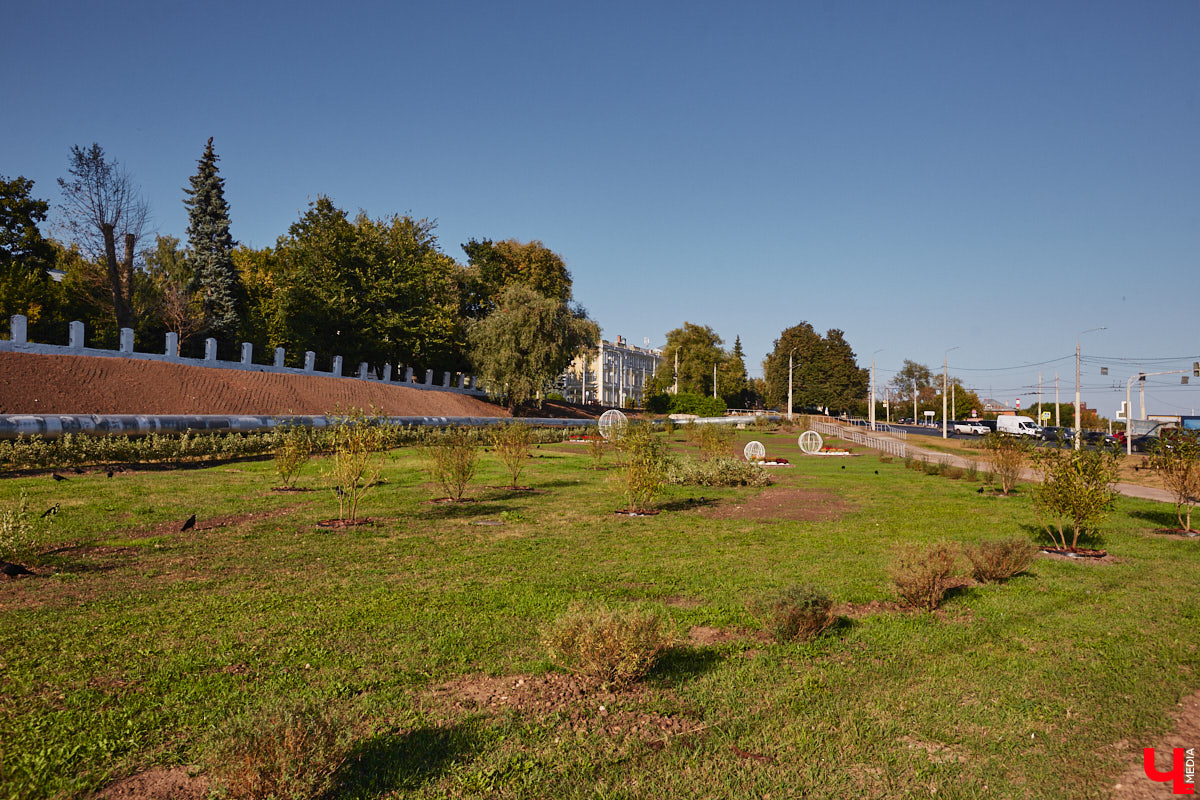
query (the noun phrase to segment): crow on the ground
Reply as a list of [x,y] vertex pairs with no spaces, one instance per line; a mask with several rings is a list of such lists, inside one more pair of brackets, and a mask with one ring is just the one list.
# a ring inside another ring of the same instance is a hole
[[31,575],[35,574],[21,565],[0,561],[0,573],[10,577],[16,577],[22,575]]
[[56,481],[65,481],[69,479],[61,475],[56,472],[52,473],[52,478]]
[[107,471],[107,478],[111,479],[113,477],[114,471],[110,469],[110,470]]
[[43,519],[57,513],[60,508],[60,503],[56,503],[42,513],[41,518]]
[[196,521],[196,516],[197,515],[193,514],[184,522],[180,532],[184,532],[193,528],[194,528]]

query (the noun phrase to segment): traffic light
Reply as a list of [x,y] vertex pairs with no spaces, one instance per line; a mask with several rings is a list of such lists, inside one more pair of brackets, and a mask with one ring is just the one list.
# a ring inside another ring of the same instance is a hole
[[1193,377],[1200,377],[1200,361],[1198,361],[1193,363]]

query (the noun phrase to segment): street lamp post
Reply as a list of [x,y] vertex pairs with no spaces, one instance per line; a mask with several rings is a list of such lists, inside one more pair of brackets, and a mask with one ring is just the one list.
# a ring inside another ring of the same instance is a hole
[[944,354],[943,372],[942,415],[942,439],[948,438],[947,403],[947,385],[948,353],[959,348],[959,345],[946,350]]
[[789,376],[788,399],[788,410],[787,417],[790,422],[793,418],[793,356],[796,348],[793,348],[789,353]]
[[1081,450],[1081,438],[1080,381],[1080,338],[1083,334],[1096,331],[1106,330],[1106,326],[1081,331],[1077,336],[1077,344],[1075,358],[1075,390],[1074,413],[1074,424],[1075,428],[1074,445],[1076,450]]
[[881,348],[872,354],[871,378],[870,397],[870,430],[876,431],[875,384],[875,355],[884,350]]

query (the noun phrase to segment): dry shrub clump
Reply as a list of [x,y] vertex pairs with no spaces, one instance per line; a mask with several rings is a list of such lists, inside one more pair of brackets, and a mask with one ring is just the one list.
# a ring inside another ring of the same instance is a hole
[[320,796],[333,788],[335,774],[347,758],[355,739],[353,726],[343,711],[302,703],[294,703],[269,708],[257,715],[244,717],[234,721],[226,739],[215,750],[212,765],[219,785],[232,800],[256,800],[269,797],[281,800],[300,800]]
[[957,557],[954,549],[946,543],[938,543],[924,548],[913,545],[902,549],[890,570],[890,575],[901,601],[911,607],[932,611],[939,606],[946,592],[956,585],[954,575],[957,565]]
[[1029,541],[1018,538],[985,541],[973,546],[964,546],[964,552],[972,567],[972,575],[975,580],[982,582],[999,582],[1018,574],[1029,566],[1037,549]]
[[770,632],[777,643],[784,643],[797,640],[806,641],[813,639],[833,624],[836,619],[833,609],[833,601],[829,596],[810,586],[788,588],[753,600],[749,605],[749,610]]
[[656,614],[636,609],[610,610],[601,608],[575,607],[559,618],[542,632],[542,640],[554,661],[576,674],[599,679],[604,685],[621,687],[645,676],[673,641],[667,622]]

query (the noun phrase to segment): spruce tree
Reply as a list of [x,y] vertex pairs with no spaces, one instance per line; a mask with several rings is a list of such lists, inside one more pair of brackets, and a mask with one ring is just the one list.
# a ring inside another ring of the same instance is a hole
[[189,248],[188,257],[192,273],[192,290],[200,292],[205,316],[207,334],[219,338],[231,338],[236,334],[240,318],[243,290],[232,256],[235,243],[229,232],[229,208],[224,196],[224,182],[219,173],[211,136],[198,165],[198,173],[190,178],[191,189],[185,189],[189,220],[187,231]]

